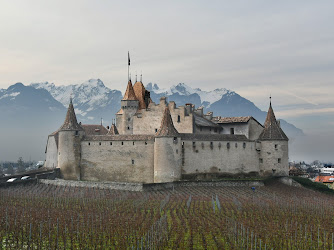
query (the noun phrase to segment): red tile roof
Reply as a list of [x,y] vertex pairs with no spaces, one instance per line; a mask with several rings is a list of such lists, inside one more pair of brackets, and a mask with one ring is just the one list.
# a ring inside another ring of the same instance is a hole
[[334,181],[334,176],[317,176],[315,180],[315,182],[329,183],[333,183]]

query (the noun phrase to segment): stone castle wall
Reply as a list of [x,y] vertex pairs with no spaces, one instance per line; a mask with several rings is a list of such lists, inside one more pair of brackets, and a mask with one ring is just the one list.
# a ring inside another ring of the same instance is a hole
[[182,174],[186,175],[191,174],[214,173],[226,175],[241,174],[251,174],[259,171],[259,167],[258,154],[255,148],[255,141],[248,141],[244,142],[240,141],[184,141],[183,148],[183,155]]
[[[163,112],[167,103],[161,102],[158,104],[151,103],[148,109],[142,109],[139,114],[135,115],[133,118],[133,134],[155,134],[161,126],[161,121],[163,116]],[[174,126],[179,133],[193,133],[193,114],[186,115],[186,109],[182,106],[176,108],[174,102],[170,102],[169,105],[170,111],[172,118]]]
[[81,180],[94,181],[105,181],[128,182],[140,182],[149,183],[153,182],[154,149],[154,140],[146,141],[113,141],[82,141],[81,146]]
[[288,149],[288,141],[276,140],[278,141],[261,141],[261,153],[259,157],[260,167],[260,171],[261,175],[268,176],[272,175],[283,176],[289,176]]
[[48,169],[53,169],[58,167],[58,150],[56,142],[55,136],[51,135],[48,138],[46,149],[46,154],[45,167]]

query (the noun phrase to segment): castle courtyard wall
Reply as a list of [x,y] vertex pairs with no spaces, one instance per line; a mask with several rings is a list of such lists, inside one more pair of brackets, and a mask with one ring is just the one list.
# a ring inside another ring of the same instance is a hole
[[[255,141],[185,141],[183,143],[183,155],[182,174],[186,175],[189,174],[200,174],[207,173],[214,174],[212,173],[229,175],[238,174],[251,174],[258,173],[259,169],[258,153],[255,148]],[[228,145],[229,142],[229,149]]]
[[81,180],[92,181],[104,181],[127,182],[136,182],[151,183],[154,181],[153,177],[154,169],[153,171],[154,157],[154,140],[146,141],[118,141],[114,140],[112,141],[82,141],[81,146]]

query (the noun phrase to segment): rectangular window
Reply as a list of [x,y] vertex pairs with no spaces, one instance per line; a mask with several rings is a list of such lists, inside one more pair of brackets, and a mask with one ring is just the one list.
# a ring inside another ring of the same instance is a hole
[[121,145],[124,145],[124,142],[121,142]]
[[259,158],[259,162],[262,163],[263,163],[263,159],[261,158]]
[[194,142],[192,142],[192,146],[195,147],[196,147],[196,143]]
[[158,129],[155,129],[155,133],[159,132],[158,131]]
[[228,141],[227,146],[228,150],[230,147],[230,143]]
[[243,148],[246,148],[246,143],[244,141],[243,146]]
[[99,145],[101,145],[101,142],[99,142]]
[[110,142],[110,145],[112,145],[112,142]]
[[230,134],[234,134],[234,128],[230,128]]
[[281,163],[281,158],[278,158],[278,163]]
[[132,165],[134,165],[134,160],[132,160]]
[[275,149],[278,149],[278,145],[276,143],[275,145]]
[[88,142],[89,147],[90,146],[90,142]]

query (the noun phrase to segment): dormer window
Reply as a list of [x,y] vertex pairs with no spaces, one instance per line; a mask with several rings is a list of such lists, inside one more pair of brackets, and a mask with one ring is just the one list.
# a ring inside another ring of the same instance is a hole
[[180,115],[178,115],[177,120],[178,124],[180,121]]

